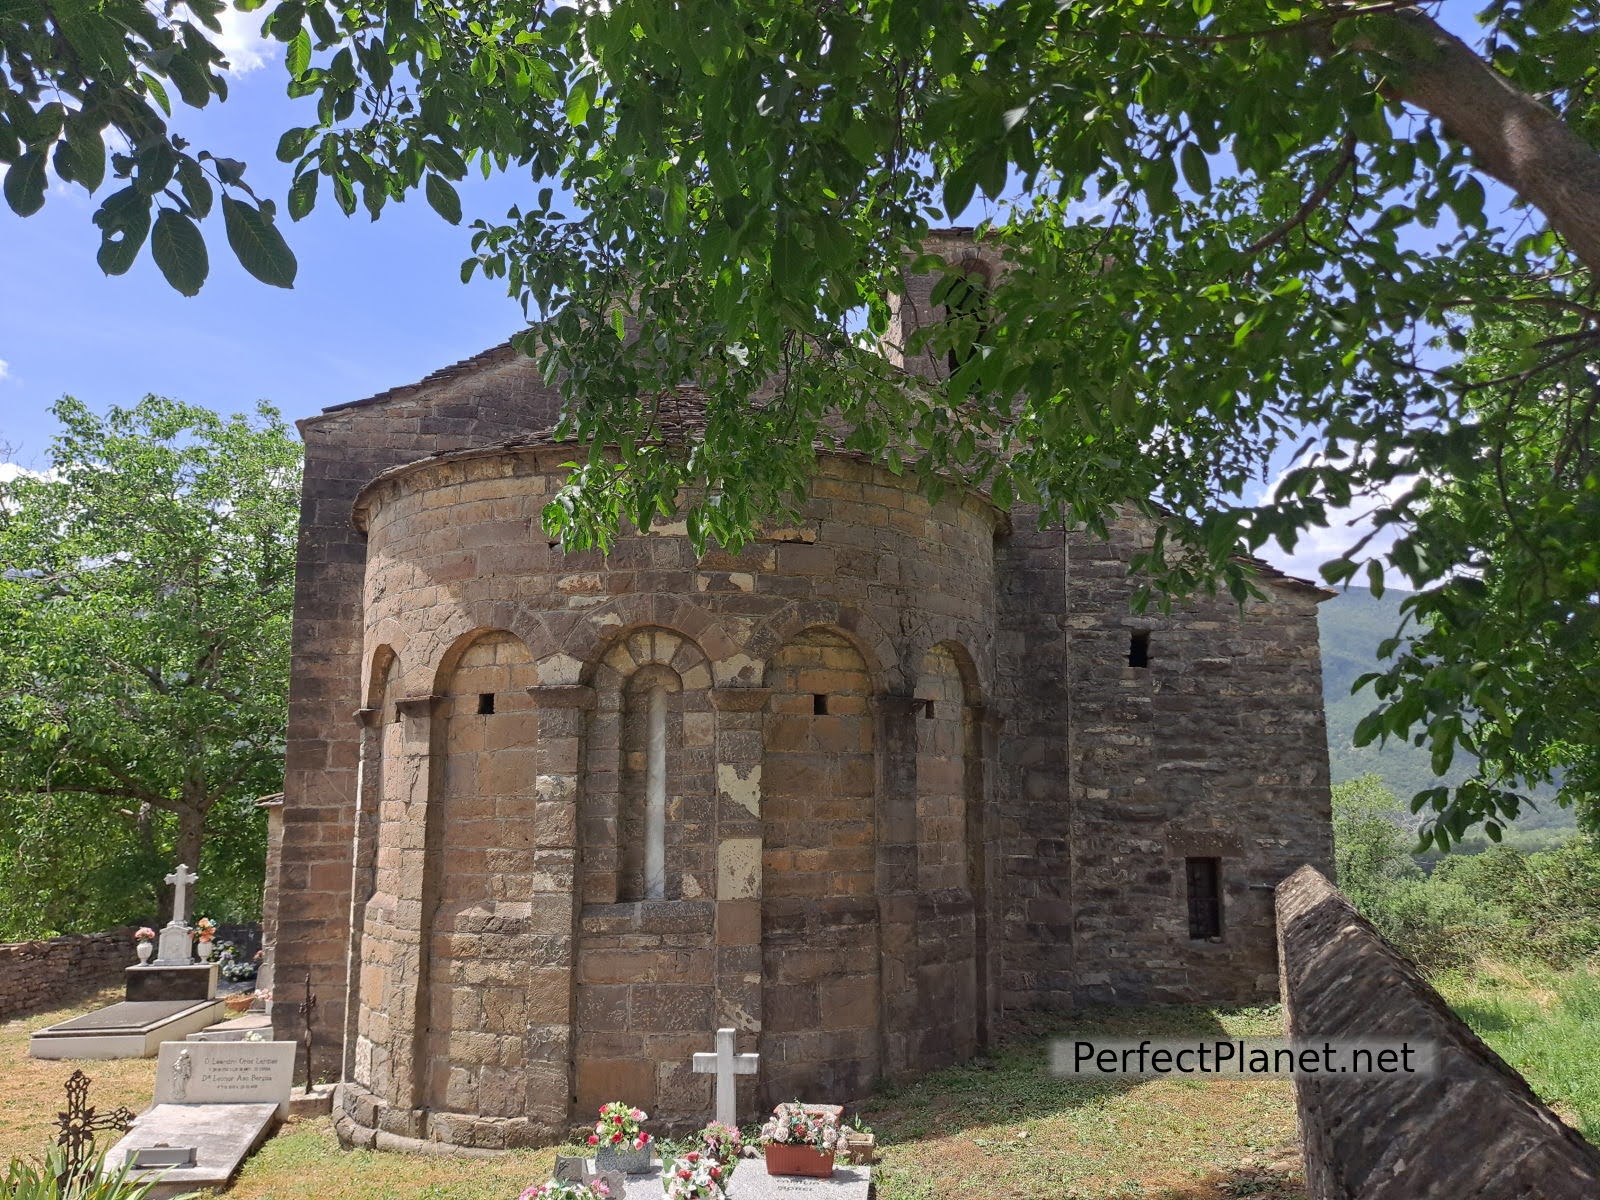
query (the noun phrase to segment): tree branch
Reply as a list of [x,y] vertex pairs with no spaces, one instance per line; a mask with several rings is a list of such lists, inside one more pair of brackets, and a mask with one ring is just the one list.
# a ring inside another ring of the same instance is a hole
[[1341,141],[1339,156],[1328,176],[1311,194],[1290,218],[1268,234],[1245,248],[1244,253],[1252,257],[1280,242],[1292,231],[1305,223],[1310,217],[1327,199],[1339,182],[1355,163],[1357,142],[1354,133],[1347,132]]
[[1553,230],[1566,241],[1574,256],[1596,274],[1600,274],[1600,153],[1560,119],[1554,111],[1517,88],[1462,41],[1415,8],[1395,13],[1381,21],[1395,34],[1381,43],[1368,34],[1352,45],[1380,60],[1392,95],[1440,121],[1447,135],[1470,149],[1477,167],[1506,185],[1543,214]]

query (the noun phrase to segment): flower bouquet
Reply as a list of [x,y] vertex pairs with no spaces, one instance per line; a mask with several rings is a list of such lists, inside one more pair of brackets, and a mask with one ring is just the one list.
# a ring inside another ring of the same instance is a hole
[[780,1106],[761,1129],[761,1139],[765,1148],[766,1163],[769,1175],[800,1175],[826,1178],[832,1175],[835,1151],[840,1137],[838,1125],[831,1117],[809,1110],[797,1100]]
[[156,935],[155,930],[149,927],[139,927],[134,935],[138,961],[143,963],[149,960],[153,952]]
[[725,1186],[729,1171],[721,1162],[700,1151],[689,1151],[673,1161],[663,1176],[666,1200],[725,1200]]
[[641,1128],[648,1115],[644,1111],[619,1102],[610,1102],[599,1108],[599,1118],[588,1140],[590,1146],[595,1148],[597,1170],[619,1170],[626,1174],[637,1174],[648,1170],[652,1155],[651,1136]]
[[612,1195],[610,1188],[601,1180],[584,1183],[556,1180],[552,1179],[546,1183],[528,1188],[520,1195],[519,1200],[605,1200]]
[[730,1173],[743,1149],[742,1136],[737,1128],[718,1122],[713,1122],[697,1133],[696,1138],[705,1156],[715,1160]]
[[202,917],[197,920],[194,927],[194,935],[197,942],[196,951],[198,958],[202,961],[208,961],[212,956],[216,931],[216,923],[210,918]]

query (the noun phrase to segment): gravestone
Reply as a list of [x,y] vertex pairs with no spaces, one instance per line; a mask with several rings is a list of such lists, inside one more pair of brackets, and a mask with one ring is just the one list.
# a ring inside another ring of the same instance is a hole
[[174,887],[173,917],[160,932],[155,965],[187,965],[192,961],[191,932],[187,922],[188,887],[198,881],[198,874],[189,870],[186,864],[180,863],[175,872],[164,877],[164,882]]
[[105,1170],[110,1173],[148,1149],[195,1152],[193,1166],[134,1170],[134,1179],[159,1179],[148,1200],[162,1200],[201,1188],[224,1188],[243,1162],[265,1139],[288,1111],[296,1046],[294,1042],[168,1042],[160,1048],[153,1106],[135,1120],[133,1128],[107,1153]]
[[736,1030],[727,1027],[716,1030],[716,1050],[712,1052],[695,1052],[692,1057],[692,1071],[696,1073],[714,1073],[716,1078],[715,1103],[715,1121],[732,1127],[737,1127],[736,1076],[740,1074],[756,1074],[760,1055],[756,1053],[735,1054]]
[[163,1044],[159,1058],[154,1104],[195,1105],[274,1102],[281,1118],[287,1116],[296,1046],[291,1042],[188,1042]]
[[156,956],[152,962],[132,965],[126,971],[126,998],[130,1001],[212,1000],[216,997],[219,972],[219,963],[192,961],[192,931],[187,922],[189,900],[188,889],[200,877],[181,862],[174,872],[164,877],[164,881],[174,888],[173,917],[159,933]]

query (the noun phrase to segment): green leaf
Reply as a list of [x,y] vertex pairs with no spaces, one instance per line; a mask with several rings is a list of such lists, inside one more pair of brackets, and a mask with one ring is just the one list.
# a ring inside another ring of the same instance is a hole
[[77,183],[92,194],[103,181],[106,168],[106,151],[100,132],[85,122],[69,122],[66,137],[56,145],[53,161],[57,173],[62,179]]
[[269,217],[256,207],[224,194],[222,204],[228,240],[241,265],[256,279],[273,286],[288,288],[293,286],[298,267],[294,255]]
[[97,254],[97,262],[107,275],[119,275],[125,273],[136,259],[150,229],[150,198],[131,186],[109,196],[94,216],[94,222],[102,229],[102,242]]
[[1206,155],[1198,145],[1192,142],[1186,142],[1182,148],[1180,158],[1181,167],[1185,180],[1193,191],[1203,196],[1211,190],[1212,182],[1210,168]]
[[460,199],[453,185],[441,176],[430,172],[425,180],[425,191],[428,202],[439,215],[452,225],[460,223],[462,215]]
[[29,151],[11,165],[4,178],[3,191],[8,205],[17,215],[25,217],[37,212],[44,203],[46,184],[45,154],[41,151]]
[[174,210],[163,209],[157,215],[150,237],[152,256],[169,284],[186,297],[198,294],[208,275],[209,265],[205,242],[198,228],[190,218]]
[[289,191],[287,201],[288,211],[292,221],[300,221],[314,209],[320,175],[314,168],[306,171],[296,178]]
[[309,32],[302,26],[290,40],[285,52],[285,66],[291,78],[298,78],[304,74],[309,67],[311,56],[311,41]]
[[211,212],[214,196],[212,186],[197,161],[186,156],[178,164],[177,175],[182,192],[195,218],[203,219]]

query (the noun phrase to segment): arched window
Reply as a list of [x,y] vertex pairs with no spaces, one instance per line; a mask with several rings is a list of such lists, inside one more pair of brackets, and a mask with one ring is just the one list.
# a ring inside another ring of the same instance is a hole
[[639,669],[625,686],[622,734],[623,772],[618,818],[618,866],[617,897],[619,901],[658,900],[667,898],[666,823],[669,795],[672,696],[682,691],[680,679],[670,668],[652,664]]

